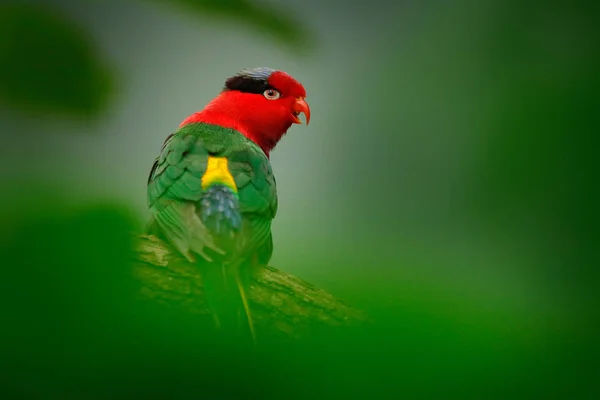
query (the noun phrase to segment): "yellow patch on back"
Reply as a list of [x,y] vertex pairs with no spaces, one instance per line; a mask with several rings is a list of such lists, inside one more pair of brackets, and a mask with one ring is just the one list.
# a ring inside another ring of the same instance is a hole
[[234,179],[229,170],[228,165],[228,161],[226,157],[215,157],[209,156],[206,170],[201,180],[202,189],[205,189],[214,184],[222,184],[232,189],[237,194],[237,188]]

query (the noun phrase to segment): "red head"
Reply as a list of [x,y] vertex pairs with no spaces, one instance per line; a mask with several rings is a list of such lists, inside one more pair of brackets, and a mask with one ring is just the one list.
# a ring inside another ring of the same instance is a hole
[[301,112],[305,113],[307,125],[310,119],[310,110],[308,105],[305,101],[306,92],[303,86],[287,73],[266,68],[245,69],[227,80],[223,91],[201,111],[192,115],[182,122],[180,126],[191,123],[202,122],[235,129],[239,131],[262,148],[267,155],[271,151],[293,123],[302,123],[298,117]]

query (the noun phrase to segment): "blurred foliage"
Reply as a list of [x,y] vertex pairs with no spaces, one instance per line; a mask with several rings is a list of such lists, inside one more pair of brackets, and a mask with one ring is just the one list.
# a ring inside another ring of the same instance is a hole
[[600,89],[597,29],[598,15],[586,2],[555,2],[544,8],[533,2],[520,3],[522,23],[509,25],[503,22],[515,13],[510,6],[500,7],[498,11],[501,18],[488,26],[488,40],[480,45],[488,61],[481,66],[495,79],[497,97],[494,110],[489,113],[490,139],[481,153],[481,167],[477,176],[478,209],[483,209],[497,220],[514,214],[518,210],[531,210],[513,225],[523,233],[537,235],[525,241],[536,246],[535,251],[545,273],[559,276],[561,288],[589,300],[597,293],[598,265],[597,239],[600,235],[600,214],[595,210],[600,201],[600,190],[596,182],[599,169],[591,132],[598,129],[598,112],[600,105],[597,94]]
[[[4,208],[0,214],[3,239],[0,243],[0,258],[4,264],[0,286],[3,326],[0,331],[1,381],[4,393],[35,398],[102,398],[124,395],[204,396],[210,398],[238,398],[291,399],[347,397],[398,398],[399,391],[407,398],[448,398],[467,393],[474,398],[502,398],[533,394],[531,368],[541,380],[546,371],[562,361],[561,354],[555,354],[542,366],[536,364],[551,342],[545,324],[514,314],[491,313],[476,304],[457,304],[418,287],[406,292],[401,310],[373,304],[377,325],[337,332],[317,332],[314,336],[294,345],[275,342],[264,336],[260,353],[234,347],[212,335],[211,320],[152,303],[142,304],[135,301],[137,286],[129,274],[131,269],[134,221],[125,209],[111,205],[69,206],[40,189],[37,200]],[[402,319],[402,324],[390,318],[391,312]],[[506,380],[522,384],[506,387]],[[529,381],[519,379],[527,372]]]
[[[597,56],[598,40],[598,13],[591,2],[552,1],[542,8],[537,1],[492,1],[481,7],[463,8],[448,4],[445,9],[428,17],[425,33],[415,40],[391,39],[387,47],[394,57],[380,67],[384,78],[377,83],[371,94],[398,91],[404,95],[392,102],[376,103],[373,113],[381,130],[397,125],[405,129],[423,129],[423,136],[435,140],[434,144],[424,142],[420,157],[437,147],[465,159],[468,179],[448,185],[448,198],[434,200],[434,208],[447,208],[460,217],[459,225],[472,224],[486,236],[495,238],[497,251],[514,252],[557,295],[597,302],[598,260],[597,241],[600,236],[599,189],[597,184],[598,166],[592,132],[598,131],[598,100],[600,60]],[[413,146],[410,135],[388,136],[394,146]],[[426,190],[428,184],[417,174],[415,190]],[[407,162],[390,157],[390,169]],[[433,165],[445,162],[443,156],[429,161]],[[410,111],[396,112],[400,101]],[[568,311],[572,314],[585,311],[579,309]],[[391,155],[397,149],[389,145]]]
[[[0,5],[0,106],[8,107],[30,114],[97,117],[106,107],[115,84],[113,71],[107,66],[95,47],[94,42],[85,29],[48,5],[23,4],[15,1]],[[257,29],[296,52],[303,53],[309,49],[313,41],[309,31],[298,21],[291,18],[282,10],[258,5],[246,0],[179,0],[158,2],[171,7],[176,4],[193,15],[214,16],[235,21]]]
[[599,257],[596,245],[600,236],[599,189],[597,184],[598,164],[591,133],[598,130],[598,100],[600,60],[596,55],[598,14],[590,8],[591,3],[555,1],[542,8],[535,1],[508,3],[496,8],[498,18],[486,25],[484,39],[477,44],[482,56],[480,67],[493,83],[486,91],[494,95],[486,114],[486,129],[489,134],[479,152],[468,203],[479,219],[487,221],[487,230],[507,229],[523,259],[527,259],[539,280],[554,292],[556,298],[564,298],[561,312],[573,319],[588,319],[584,324],[589,327],[600,321],[593,311],[600,303],[597,291]]
[[[133,221],[126,211],[112,205],[81,207],[66,206],[64,202],[48,202],[40,189],[38,200],[16,207],[4,208],[0,217],[3,237],[0,247],[0,259],[4,260],[0,287],[3,327],[0,333],[1,373],[0,384],[5,394],[39,398],[53,398],[57,396],[92,398],[114,394],[125,394],[130,390],[148,393],[170,385],[170,391],[186,390],[185,386],[178,387],[178,382],[186,382],[186,363],[206,365],[208,354],[191,361],[186,361],[187,356],[196,353],[200,343],[210,340],[192,317],[178,316],[175,311],[162,312],[157,308],[145,309],[133,301],[137,287],[130,277],[133,240]],[[207,384],[210,391],[210,374],[198,369],[198,375],[186,383],[200,387]],[[210,365],[213,374],[218,373],[219,360],[213,359]],[[219,391],[228,388],[218,386]]]
[[202,16],[208,16],[212,15],[244,24],[253,28],[257,29],[296,53],[305,54],[315,43],[312,33],[306,28],[302,21],[292,18],[293,10],[278,9],[272,5],[262,4],[253,1],[243,0],[152,0],[150,1],[167,4],[170,6],[177,5],[183,10]]
[[92,40],[82,28],[49,7],[9,3],[0,6],[0,105],[7,106],[27,113],[78,116],[96,116],[107,104],[108,96],[112,89],[110,72],[92,44]]

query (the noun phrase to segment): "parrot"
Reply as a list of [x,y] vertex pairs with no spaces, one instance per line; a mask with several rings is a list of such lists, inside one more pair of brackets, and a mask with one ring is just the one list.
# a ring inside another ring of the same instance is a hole
[[183,120],[175,131],[167,136],[151,168],[147,182],[147,199],[150,217],[145,231],[164,240],[199,269],[204,288],[206,302],[216,328],[223,332],[230,332],[249,337],[256,346],[256,335],[248,301],[251,271],[269,264],[273,251],[271,225],[278,208],[277,187],[270,161],[270,153],[293,124],[303,124],[299,114],[304,113],[307,126],[310,120],[310,111],[304,86],[286,72],[265,67],[243,69],[227,79],[219,94],[202,109]]

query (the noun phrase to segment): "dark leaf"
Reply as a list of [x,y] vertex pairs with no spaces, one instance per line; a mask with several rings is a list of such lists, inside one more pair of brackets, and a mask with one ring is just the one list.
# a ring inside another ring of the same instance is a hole
[[266,5],[258,5],[251,1],[245,0],[154,0],[162,3],[173,4],[178,4],[185,10],[205,16],[212,15],[225,18],[248,25],[272,37],[297,52],[306,52],[314,42],[312,37],[301,22],[289,17],[294,13]]
[[46,7],[38,6],[13,4],[0,6],[0,105],[23,111],[29,114],[53,114],[75,116],[96,116],[106,105],[107,95],[112,87],[109,72],[98,57],[90,39],[84,31],[72,22]]

